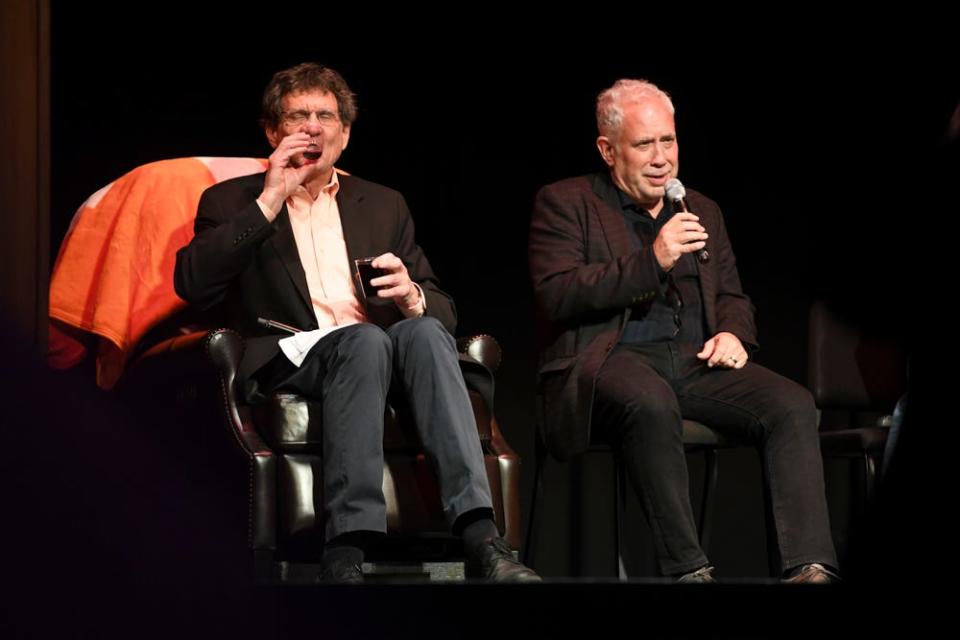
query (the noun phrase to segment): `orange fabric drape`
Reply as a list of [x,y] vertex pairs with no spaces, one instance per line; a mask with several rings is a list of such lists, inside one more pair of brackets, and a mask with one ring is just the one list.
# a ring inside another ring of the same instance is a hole
[[103,388],[112,388],[120,377],[129,354],[138,341],[149,329],[186,305],[173,291],[173,273],[176,251],[191,241],[199,197],[206,188],[219,181],[265,170],[266,161],[252,158],[204,158],[196,157],[160,161],[138,167],[91,196],[78,210],[63,242],[51,276],[49,311],[51,320],[48,363],[57,369],[77,365],[86,355],[82,331],[98,336],[97,383]]

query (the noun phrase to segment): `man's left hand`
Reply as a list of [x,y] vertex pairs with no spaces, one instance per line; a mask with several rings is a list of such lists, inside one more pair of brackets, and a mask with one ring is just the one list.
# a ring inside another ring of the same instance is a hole
[[391,298],[400,308],[413,308],[420,302],[420,294],[418,288],[412,283],[407,270],[403,262],[393,254],[388,252],[375,258],[371,264],[375,268],[387,270],[387,274],[373,279],[370,281],[373,286],[378,287],[377,296],[381,298]]
[[706,360],[708,367],[720,366],[724,368],[739,369],[744,367],[749,357],[740,340],[730,332],[720,332],[706,342],[697,357],[702,360]]

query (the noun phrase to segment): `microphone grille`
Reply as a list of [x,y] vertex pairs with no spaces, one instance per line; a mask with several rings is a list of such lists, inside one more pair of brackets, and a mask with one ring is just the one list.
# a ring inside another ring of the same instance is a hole
[[681,181],[675,178],[672,178],[666,182],[665,187],[664,186],[666,195],[671,201],[678,201],[684,199],[686,196],[686,191]]

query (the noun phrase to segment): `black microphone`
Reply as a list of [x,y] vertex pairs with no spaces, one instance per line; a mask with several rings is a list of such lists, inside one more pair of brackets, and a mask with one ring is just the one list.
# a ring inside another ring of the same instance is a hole
[[[675,211],[690,212],[685,200],[686,191],[681,182],[675,178],[671,178],[665,185],[665,195],[673,204]],[[702,263],[706,263],[709,259],[709,254],[705,247],[696,252],[697,259]]]

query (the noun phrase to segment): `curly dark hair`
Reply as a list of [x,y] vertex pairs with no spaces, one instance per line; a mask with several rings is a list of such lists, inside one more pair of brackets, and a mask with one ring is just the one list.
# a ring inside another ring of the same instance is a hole
[[275,73],[264,92],[262,103],[261,125],[273,129],[279,128],[283,115],[282,103],[284,97],[290,94],[319,89],[333,94],[337,100],[340,119],[344,126],[349,126],[355,121],[357,114],[356,96],[350,89],[343,77],[336,70],[316,63],[308,62]]

